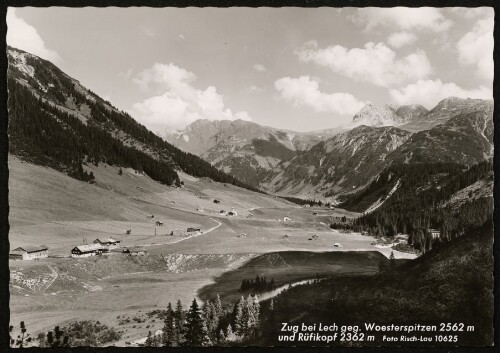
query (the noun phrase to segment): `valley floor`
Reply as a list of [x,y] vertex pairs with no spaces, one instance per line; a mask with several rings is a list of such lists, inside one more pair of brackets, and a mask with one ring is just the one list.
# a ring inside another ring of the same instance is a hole
[[[118,345],[124,345],[162,327],[163,323],[153,317],[147,317],[146,312],[163,308],[179,299],[186,307],[201,290],[223,274],[243,265],[260,254],[283,251],[331,252],[340,251],[377,251],[389,258],[392,249],[372,246],[373,238],[356,233],[341,233],[328,228],[329,220],[336,216],[352,217],[356,214],[341,210],[302,208],[281,199],[256,193],[230,185],[224,185],[183,175],[184,187],[179,189],[163,186],[131,170],[124,170],[122,176],[118,176],[117,168],[112,166],[89,166],[98,180],[95,185],[80,182],[47,168],[32,165],[11,157],[9,161],[10,169],[10,236],[11,249],[25,245],[48,245],[51,258],[34,261],[10,261],[11,279],[11,323],[15,325],[24,320],[31,334],[51,330],[54,326],[73,319],[96,319],[125,332]],[[117,238],[123,247],[142,246],[149,252],[145,257],[131,258],[119,252],[83,259],[68,258],[71,249],[85,240],[91,244],[95,238]],[[173,229],[199,226],[203,233],[187,237],[169,235]],[[123,315],[133,318],[141,316],[146,321],[123,323]],[[220,216],[220,210],[237,211],[237,217]],[[415,256],[394,251],[396,258],[410,258]],[[159,219],[164,225],[155,230],[154,221]],[[291,217],[290,221],[283,222],[283,217]],[[334,247],[339,242],[343,247]]]

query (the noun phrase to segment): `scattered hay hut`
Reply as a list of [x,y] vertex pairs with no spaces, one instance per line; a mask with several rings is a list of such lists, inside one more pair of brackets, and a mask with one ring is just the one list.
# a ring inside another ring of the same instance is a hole
[[123,253],[127,254],[130,256],[145,256],[147,255],[147,251],[143,248],[139,247],[132,247],[123,250]]

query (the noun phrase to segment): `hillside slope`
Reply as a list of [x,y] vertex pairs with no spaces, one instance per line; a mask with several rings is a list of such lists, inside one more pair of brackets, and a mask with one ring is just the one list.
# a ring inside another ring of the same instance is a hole
[[[364,231],[377,236],[390,238],[402,233],[409,235],[408,243],[424,252],[430,250],[436,243],[452,240],[462,235],[472,228],[479,226],[493,214],[493,168],[492,161],[488,160],[472,166],[468,168],[458,164],[428,163],[392,165],[384,170],[369,186],[355,194],[345,197],[342,207],[355,211],[364,211],[364,215],[353,222],[352,228],[358,231]],[[436,229],[440,232],[437,237],[430,232],[431,228]]]
[[152,178],[167,185],[181,185],[176,171],[180,170],[196,177],[208,177],[216,181],[246,186],[235,178],[218,170],[205,161],[196,156],[182,151],[158,137],[127,114],[118,110],[67,75],[51,63],[26,52],[9,47],[7,52],[9,62],[8,73],[10,133],[10,149],[12,153],[32,162],[49,166],[81,180],[92,180],[93,176],[85,174],[82,169],[82,162],[116,164],[142,171]]
[[[221,209],[235,209],[244,217],[249,209],[260,207],[289,207],[293,205],[282,199],[276,198],[231,185],[214,182],[207,178],[195,178],[183,173],[179,173],[180,180],[185,184],[181,188],[167,187],[131,168],[122,168],[122,175],[118,175],[119,167],[101,163],[97,167],[90,163],[84,166],[85,170],[95,175],[95,184],[90,184],[70,177],[49,167],[32,164],[11,155],[9,159],[9,203],[10,207],[9,218],[10,229],[9,240],[12,249],[18,246],[43,244],[49,246],[51,253],[66,254],[74,246],[82,243],[82,238],[87,237],[89,242],[100,236],[106,237],[111,236],[122,240],[122,244],[126,246],[136,243],[165,242],[171,238],[164,235],[175,229],[196,226],[207,229],[217,224],[209,217],[216,217]],[[158,236],[154,237],[156,220],[164,222],[164,226],[157,229]],[[218,204],[213,203],[214,199],[220,200]],[[125,233],[130,229],[131,235]]]
[[301,153],[290,161],[281,164],[271,171],[264,181],[263,187],[276,193],[291,194],[307,197],[308,194],[330,196],[336,193],[357,188],[365,184],[382,170],[385,164],[386,157],[408,139],[412,133],[393,127],[370,127],[362,125],[351,130],[340,134],[317,144],[309,150]]

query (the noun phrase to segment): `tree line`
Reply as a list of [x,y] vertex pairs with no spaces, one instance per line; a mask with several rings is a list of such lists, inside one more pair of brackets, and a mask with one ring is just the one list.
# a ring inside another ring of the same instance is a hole
[[319,199],[318,201],[309,199],[309,200],[295,197],[287,196],[279,196],[279,197],[291,202],[302,206],[303,205],[310,205],[311,207],[315,205],[320,206],[324,205],[323,204]]
[[145,342],[145,346],[155,347],[206,346],[237,344],[245,340],[255,337],[259,328],[260,320],[260,307],[258,295],[242,297],[235,304],[232,312],[225,311],[220,298],[218,294],[215,299],[206,301],[201,309],[195,298],[186,313],[183,309],[181,302],[177,301],[176,310],[173,309],[170,302],[164,316],[164,326],[160,335],[150,331]]
[[275,279],[272,279],[268,281],[265,277],[266,276],[261,276],[257,275],[255,279],[255,281],[252,279],[243,279],[240,287],[240,291],[243,292],[251,291],[259,293],[260,292],[271,291],[275,289],[276,287],[274,280]]

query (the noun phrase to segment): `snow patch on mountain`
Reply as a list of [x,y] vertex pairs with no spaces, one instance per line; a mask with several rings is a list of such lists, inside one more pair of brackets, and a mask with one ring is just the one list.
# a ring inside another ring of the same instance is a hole
[[400,187],[400,180],[398,180],[394,186],[386,196],[380,198],[369,207],[364,213],[365,214],[371,213],[372,212],[381,206],[386,200],[390,198],[395,191]]

